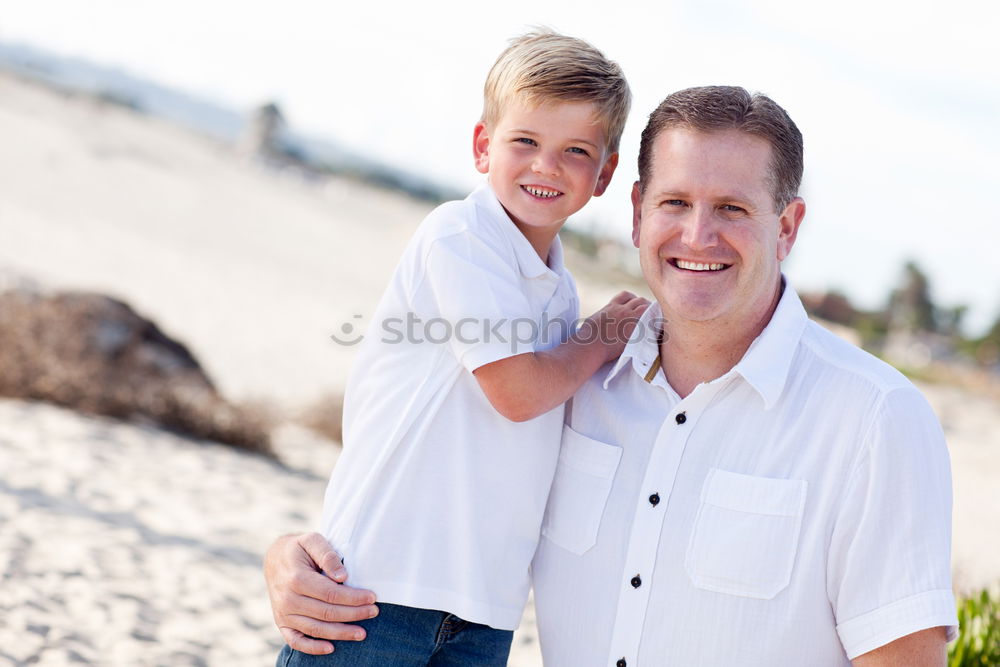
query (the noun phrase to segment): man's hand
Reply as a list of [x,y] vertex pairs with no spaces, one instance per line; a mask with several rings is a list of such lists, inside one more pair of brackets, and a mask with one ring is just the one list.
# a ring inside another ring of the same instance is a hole
[[285,641],[291,648],[307,654],[321,655],[333,652],[333,644],[326,640],[362,640],[366,636],[363,628],[345,623],[372,618],[378,614],[374,592],[352,588],[341,583],[347,579],[347,573],[339,557],[322,535],[311,533],[279,537],[271,546],[265,555],[264,572],[275,622]]

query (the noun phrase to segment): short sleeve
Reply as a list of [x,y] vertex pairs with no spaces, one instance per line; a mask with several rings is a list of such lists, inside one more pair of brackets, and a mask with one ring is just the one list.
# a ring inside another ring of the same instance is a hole
[[423,319],[422,329],[431,343],[447,343],[462,365],[471,372],[480,366],[508,357],[533,351],[538,325],[521,283],[521,277],[515,261],[504,257],[483,240],[467,231],[435,240],[428,248],[423,261],[423,274],[411,297],[411,303],[417,316]]
[[950,463],[941,428],[929,405],[914,387],[891,390],[875,410],[864,447],[848,481],[833,530],[828,565],[828,592],[836,619],[838,633],[847,654],[851,659],[913,632],[946,625],[949,641],[957,635],[957,618],[951,584],[950,558],[951,542],[951,484]]

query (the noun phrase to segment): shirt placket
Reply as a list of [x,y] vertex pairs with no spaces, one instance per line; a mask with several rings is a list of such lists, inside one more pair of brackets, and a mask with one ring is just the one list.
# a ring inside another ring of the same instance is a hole
[[675,405],[659,429],[637,499],[623,570],[620,575],[620,591],[607,664],[616,667],[636,667],[649,597],[664,519],[684,450],[691,438],[700,416],[715,390],[704,385]]

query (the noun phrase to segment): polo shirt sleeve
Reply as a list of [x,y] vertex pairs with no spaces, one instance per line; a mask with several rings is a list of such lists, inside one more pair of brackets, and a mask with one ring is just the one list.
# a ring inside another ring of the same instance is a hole
[[534,341],[538,331],[538,323],[524,292],[518,267],[512,258],[505,258],[485,241],[466,231],[437,239],[429,246],[424,257],[422,276],[410,298],[416,314],[424,320],[424,330],[435,337],[432,342],[447,341],[449,348],[462,365],[471,372],[481,366],[505,358],[534,351]]
[[827,584],[839,635],[848,657],[852,659],[901,637],[927,628],[946,626],[949,642],[957,636],[957,618],[951,584],[950,558],[951,544],[951,478],[949,457],[938,420],[921,394],[913,386],[890,390],[876,407],[864,444],[848,480],[831,539]]

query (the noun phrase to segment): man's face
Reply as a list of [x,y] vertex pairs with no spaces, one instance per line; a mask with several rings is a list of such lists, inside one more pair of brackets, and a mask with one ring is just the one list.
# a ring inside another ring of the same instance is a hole
[[637,183],[633,190],[633,241],[639,250],[643,274],[668,321],[709,322],[728,327],[751,328],[764,325],[779,295],[780,263],[792,248],[805,205],[798,197],[783,210],[777,213],[767,180],[772,148],[766,140],[737,130],[729,130],[707,133],[681,127],[663,130],[653,143],[651,177],[641,194]]

